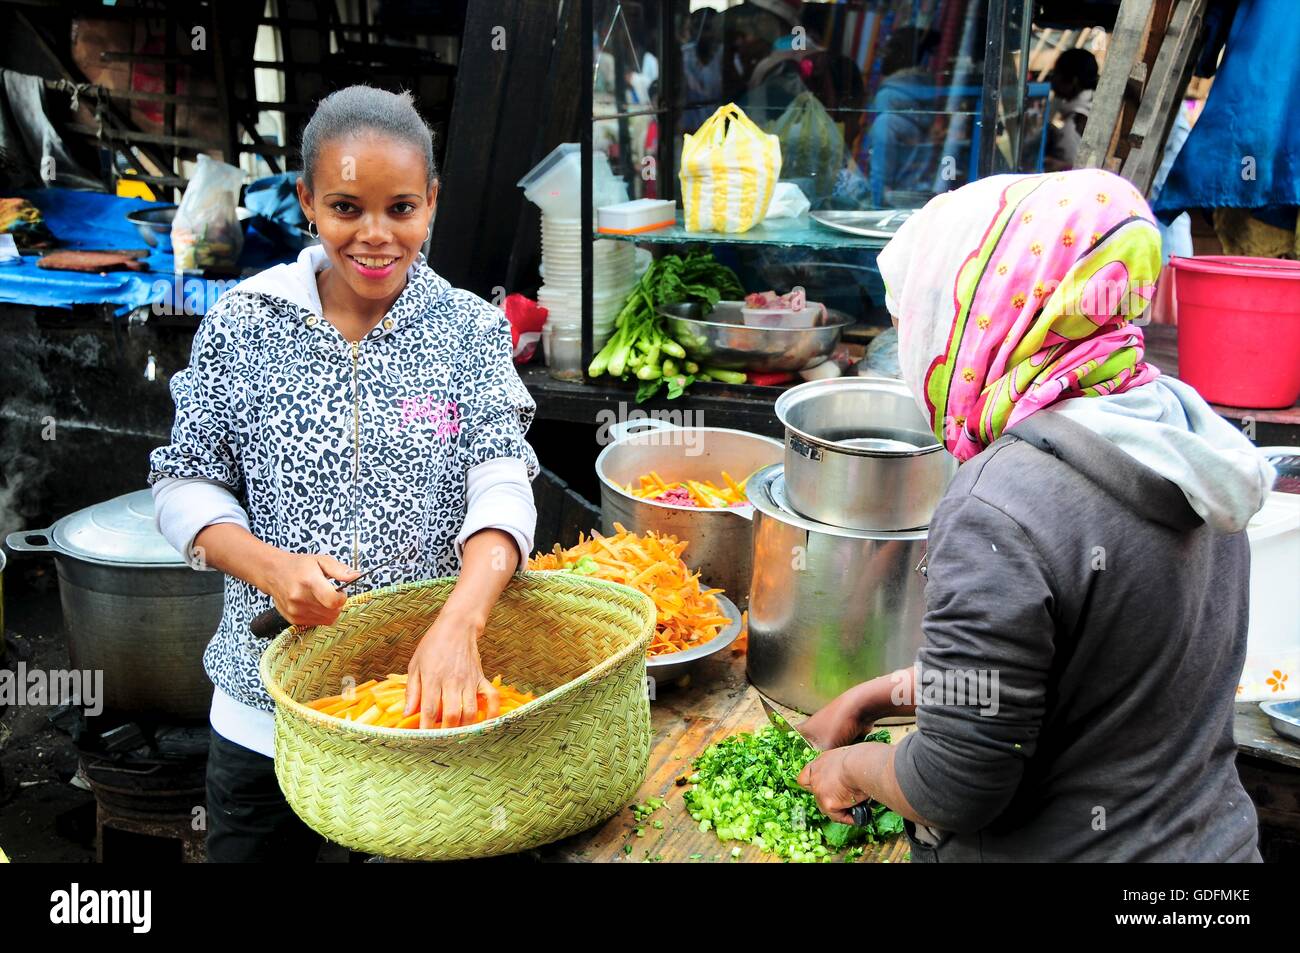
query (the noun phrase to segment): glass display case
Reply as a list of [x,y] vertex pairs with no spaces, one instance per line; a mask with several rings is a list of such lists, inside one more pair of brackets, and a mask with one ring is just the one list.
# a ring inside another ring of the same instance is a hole
[[[1025,82],[1031,11],[1030,0],[847,0],[833,3],[796,0],[581,0],[590,40],[584,51],[584,74],[590,76],[590,126],[583,129],[582,234],[596,235],[593,205],[607,201],[610,174],[628,198],[679,199],[678,171],[684,134],[693,132],[722,105],[735,102],[755,124],[781,140],[781,182],[794,182],[806,198],[811,210],[795,218],[769,219],[741,235],[686,231],[679,200],[677,224],[625,238],[657,252],[703,243],[737,272],[747,291],[805,289],[808,298],[845,313],[863,326],[888,326],[876,256],[886,239],[839,231],[822,224],[823,213],[918,208],[935,195],[989,174],[1042,170],[1049,85]],[[589,361],[593,348],[593,250],[583,243],[583,361]]]

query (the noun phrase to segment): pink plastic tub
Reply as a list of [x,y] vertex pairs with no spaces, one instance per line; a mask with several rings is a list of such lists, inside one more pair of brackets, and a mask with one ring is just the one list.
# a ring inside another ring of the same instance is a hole
[[1177,305],[1179,377],[1197,389],[1206,400],[1224,405],[1247,408],[1288,408],[1300,400],[1300,262],[1233,256],[1200,256],[1192,258],[1172,257]]

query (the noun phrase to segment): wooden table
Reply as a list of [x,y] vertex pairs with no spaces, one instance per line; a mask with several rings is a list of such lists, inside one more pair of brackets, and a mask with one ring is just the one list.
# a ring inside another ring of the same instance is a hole
[[1300,745],[1277,734],[1256,702],[1237,703],[1233,737],[1238,747],[1237,767],[1242,783],[1255,806],[1259,817],[1261,854],[1269,862],[1294,862],[1300,860]]
[[[643,804],[650,798],[662,798],[665,805],[639,823],[628,808],[598,827],[536,851],[539,860],[559,862],[690,862],[694,854],[696,862],[731,862],[734,842],[721,842],[714,832],[700,832],[682,800],[686,787],[677,785],[676,779],[690,773],[692,760],[713,742],[736,733],[758,729],[766,723],[757,692],[746,679],[744,654],[727,650],[701,663],[685,686],[657,686],[652,706],[653,739],[647,777],[632,803]],[[911,854],[906,838],[899,836],[865,849],[861,862],[904,862]],[[780,858],[744,843],[736,862],[783,862]],[[895,742],[909,729],[891,727]],[[634,835],[638,825],[643,829],[644,837]],[[654,827],[655,820],[663,823],[662,830]]]

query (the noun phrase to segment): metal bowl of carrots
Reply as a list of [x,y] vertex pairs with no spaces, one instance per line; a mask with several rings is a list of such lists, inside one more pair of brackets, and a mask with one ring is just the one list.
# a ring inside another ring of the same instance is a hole
[[742,616],[737,606],[723,595],[715,593],[713,597],[730,621],[714,638],[701,644],[675,652],[647,657],[647,675],[651,680],[651,699],[653,701],[655,688],[677,682],[692,671],[699,662],[729,647],[736,639],[742,629]]

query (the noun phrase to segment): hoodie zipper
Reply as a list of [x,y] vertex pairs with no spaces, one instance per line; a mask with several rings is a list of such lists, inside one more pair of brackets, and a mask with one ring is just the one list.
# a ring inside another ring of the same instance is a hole
[[359,568],[359,499],[360,429],[359,368],[359,341],[351,343],[352,357],[352,380],[354,400],[354,444],[353,499],[354,539],[352,565],[354,570]]

